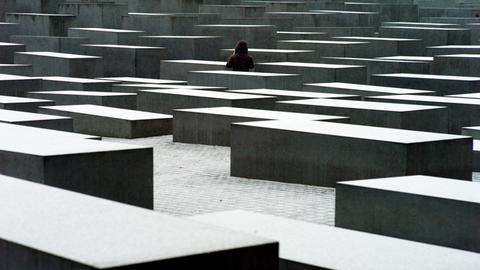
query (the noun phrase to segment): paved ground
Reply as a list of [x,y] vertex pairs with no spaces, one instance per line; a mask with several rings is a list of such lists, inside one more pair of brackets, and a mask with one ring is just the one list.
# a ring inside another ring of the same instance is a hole
[[[155,171],[155,185],[154,202],[155,210],[179,216],[186,216],[226,210],[240,209],[281,216],[317,223],[334,225],[335,189],[329,188],[290,184],[233,177],[230,176],[230,147],[223,147],[173,143],[172,136],[155,137],[131,140],[106,138],[104,140],[128,143],[154,147]],[[480,173],[474,173],[474,180],[480,181]]]
[[163,136],[130,140],[106,138],[104,140],[128,143],[154,147],[155,181],[154,206],[156,210],[180,216],[200,214],[225,210],[240,209],[281,216],[330,225],[334,225],[334,206],[335,192],[333,188],[329,188],[290,184],[233,177],[230,176],[230,147],[223,147],[173,143],[172,136]]

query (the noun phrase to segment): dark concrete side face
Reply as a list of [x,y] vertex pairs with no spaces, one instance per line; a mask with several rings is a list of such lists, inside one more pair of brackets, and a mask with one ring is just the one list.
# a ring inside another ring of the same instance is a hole
[[116,151],[81,154],[45,157],[44,165],[45,175],[43,179],[45,184],[61,188],[117,201],[150,209],[153,209],[153,148],[138,149],[123,151]]
[[480,230],[478,226],[478,218],[480,214],[480,207],[476,204],[417,195],[351,186],[339,184],[336,189],[335,226],[345,228],[405,239],[466,250],[480,252]]

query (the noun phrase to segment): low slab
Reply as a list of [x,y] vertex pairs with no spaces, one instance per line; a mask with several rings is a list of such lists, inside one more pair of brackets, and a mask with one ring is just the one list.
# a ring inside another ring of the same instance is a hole
[[[69,105],[90,104],[94,105],[107,106],[117,108],[132,109],[136,109],[136,94],[130,93],[102,92],[90,91],[85,91],[68,90],[64,91],[47,91],[29,92],[26,96],[37,98],[42,98],[54,100],[56,104],[49,104],[52,105]],[[48,105],[42,105],[45,106],[50,106]]]
[[38,106],[49,106],[56,105],[54,101],[50,100],[31,98],[16,97],[10,96],[0,96],[0,109],[13,110],[17,111],[32,112],[32,113],[37,112]]
[[173,137],[174,142],[214,145],[230,146],[230,140],[231,134],[230,129],[231,123],[265,120],[281,120],[320,121],[345,122],[350,120],[346,117],[342,117],[326,115],[321,115],[301,113],[294,113],[277,111],[253,109],[229,107],[213,107],[211,108],[185,109],[174,110]]
[[93,105],[67,105],[65,106],[55,106],[41,107],[40,111],[45,113],[69,117],[73,118],[73,125],[75,132],[85,133],[108,137],[135,138],[164,135],[172,133],[172,116],[132,110]]
[[423,174],[471,180],[472,164],[472,137],[445,134],[375,127],[318,121],[262,121],[231,124],[231,176],[322,186],[335,186],[336,182],[355,179]]
[[309,91],[323,93],[339,94],[352,95],[358,95],[363,98],[368,96],[387,95],[387,94],[396,95],[414,94],[431,95],[435,93],[434,91],[412,89],[392,87],[370,85],[360,84],[354,84],[338,82],[332,82],[330,83],[323,83],[305,84],[303,88],[304,91]]
[[[49,187],[0,175],[0,211],[9,216],[0,225],[0,261],[8,267],[37,270],[47,266],[51,269],[110,269],[119,268],[127,270],[140,269],[174,269],[198,267],[213,269],[265,269],[270,270],[277,269],[278,257],[278,242],[185,219],[178,218],[143,209],[56,188]],[[40,258],[42,262],[41,267],[36,263]],[[84,249],[78,247],[90,247]]]
[[420,175],[414,176],[343,182],[339,183],[336,190],[336,201],[335,226],[379,234],[476,252],[480,252],[480,236],[478,232],[478,217],[480,213],[480,201],[479,197],[480,187],[477,183]]
[[249,94],[275,96],[278,101],[292,100],[309,99],[325,98],[332,99],[360,99],[360,97],[355,95],[335,94],[324,93],[301,91],[280,90],[272,89],[245,89],[241,90],[230,90],[227,92]]
[[48,114],[43,114],[26,112],[9,110],[0,109],[0,122],[7,123],[29,126],[50,129],[66,131],[73,131],[73,122],[72,118],[68,117],[47,115]]
[[428,270],[447,269],[451,268],[469,270],[476,269],[480,261],[478,254],[474,253],[388,237],[329,226],[316,224],[279,217],[244,211],[236,210],[193,216],[189,219],[201,222],[276,240],[280,242],[280,269],[317,269],[360,270],[367,269],[382,270],[387,264],[389,269],[396,270],[406,270],[419,269]]
[[177,89],[165,90],[141,90],[138,92],[137,103],[137,109],[140,110],[160,113],[171,114],[174,109],[180,109],[224,106],[231,107],[237,107],[259,109],[274,109],[275,105],[275,97],[269,96],[232,93],[199,90]]

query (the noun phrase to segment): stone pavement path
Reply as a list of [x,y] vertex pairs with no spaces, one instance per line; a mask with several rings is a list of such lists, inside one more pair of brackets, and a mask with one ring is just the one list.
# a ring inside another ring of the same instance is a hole
[[241,178],[230,176],[230,147],[225,147],[172,143],[172,136],[162,136],[130,140],[122,139],[104,138],[105,141],[112,141],[154,147],[155,184],[154,201],[155,210],[179,216],[186,216],[227,210],[240,209],[281,216],[317,223],[334,225],[335,192],[333,188],[328,188]]

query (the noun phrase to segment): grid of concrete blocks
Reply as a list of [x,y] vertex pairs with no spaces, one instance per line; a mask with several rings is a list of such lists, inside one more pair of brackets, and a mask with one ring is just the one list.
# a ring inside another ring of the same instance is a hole
[[[0,242],[0,269],[220,269],[480,269],[480,183],[471,180],[480,169],[480,0],[290,0],[3,0],[0,4]],[[246,41],[256,66],[250,71],[231,71],[225,66],[239,40]]]

